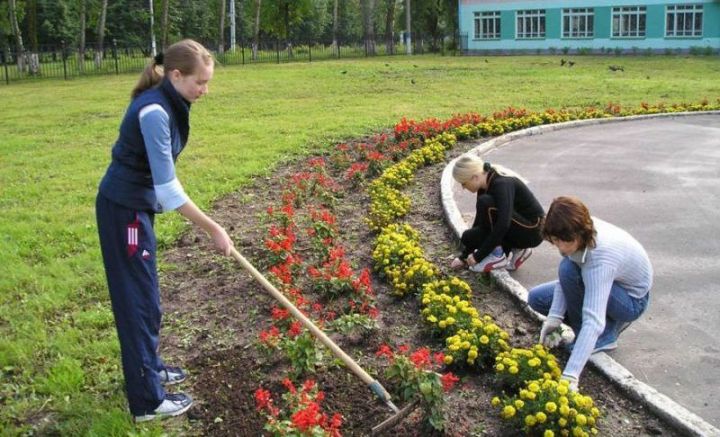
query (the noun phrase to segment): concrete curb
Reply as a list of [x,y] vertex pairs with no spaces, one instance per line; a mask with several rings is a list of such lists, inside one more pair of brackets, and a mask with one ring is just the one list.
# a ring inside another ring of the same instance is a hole
[[[688,436],[709,437],[713,436],[720,437],[720,430],[650,386],[637,379],[624,367],[605,353],[598,353],[590,357],[590,363],[616,385],[633,398],[643,404],[677,430]],[[510,133],[481,143],[466,153],[481,156],[491,150],[519,138],[557,130],[584,126],[646,119],[650,118],[683,117],[697,115],[720,114],[720,111],[670,113],[599,119],[580,120],[555,124],[538,126]],[[441,199],[446,219],[458,238],[468,227],[461,215],[453,196],[453,187],[452,168],[458,157],[447,164],[441,176]],[[511,294],[520,304],[524,311],[541,322],[545,318],[530,308],[527,303],[528,291],[524,286],[514,279],[504,269],[491,272],[492,277],[501,289]],[[563,338],[567,340],[572,336],[569,327],[564,326]]]

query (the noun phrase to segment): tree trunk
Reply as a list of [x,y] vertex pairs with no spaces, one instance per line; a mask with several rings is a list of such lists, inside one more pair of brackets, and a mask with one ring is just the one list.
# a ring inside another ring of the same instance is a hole
[[163,51],[167,49],[168,45],[169,25],[169,10],[170,0],[163,0],[163,9],[161,21],[162,34],[161,39],[161,46]]
[[100,15],[97,28],[97,44],[95,54],[95,63],[96,69],[100,69],[102,65],[102,62],[104,50],[104,38],[106,19],[107,12],[108,0],[103,0],[102,2]]
[[337,36],[339,26],[338,19],[338,0],[334,0],[333,15],[333,31],[332,52],[334,56],[338,56],[339,52],[339,46]]
[[17,19],[17,13],[16,0],[9,0],[9,4],[10,10],[9,10],[13,36],[15,37],[16,49],[16,58],[19,72],[24,74],[27,70],[27,62],[26,55],[22,39],[22,35],[20,31]]
[[84,73],[85,47],[86,41],[85,37],[86,23],[86,0],[80,0],[80,29],[78,53],[78,69],[80,74]]
[[385,35],[386,53],[389,54],[394,54],[394,39],[393,30],[394,26],[395,4],[395,0],[387,0]]
[[405,4],[406,14],[406,55],[412,55],[412,43],[411,20],[411,0],[406,0]]
[[26,4],[28,31],[28,36],[30,47],[30,52],[28,56],[29,66],[29,71],[31,75],[36,76],[40,74],[39,57],[37,17],[37,0],[28,0]]
[[221,0],[220,3],[219,24],[218,45],[218,54],[220,55],[224,54],[225,38],[225,24],[226,4],[227,0]]
[[229,7],[230,31],[230,48],[231,52],[234,52],[236,48],[236,19],[235,0],[230,0]]
[[289,33],[290,29],[289,28],[290,19],[289,21],[290,13],[290,5],[288,0],[284,0],[283,9],[285,33],[285,40],[286,48],[288,56],[288,60],[293,59],[293,54],[292,43],[290,42]]
[[254,33],[253,39],[252,52],[252,60],[257,60],[259,42],[260,22],[260,18],[261,6],[262,0],[255,0],[255,16],[253,33]]
[[157,51],[154,26],[155,26],[153,0],[149,0],[149,14],[150,22],[151,56],[156,57]]
[[375,0],[363,0],[363,17],[366,53],[368,55],[375,55],[375,45],[374,22],[374,18]]

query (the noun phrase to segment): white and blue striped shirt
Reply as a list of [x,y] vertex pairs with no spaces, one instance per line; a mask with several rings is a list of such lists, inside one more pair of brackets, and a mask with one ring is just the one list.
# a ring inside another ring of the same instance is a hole
[[[631,297],[642,298],[650,291],[653,279],[653,269],[647,254],[641,244],[625,231],[611,224],[593,217],[594,226],[597,232],[595,247],[577,251],[567,258],[580,266],[582,279],[585,287],[585,294],[582,311],[582,325],[577,337],[570,357],[563,373],[578,378],[591,354],[598,338],[602,333],[605,327],[607,305],[613,281],[626,289]],[[559,281],[554,290],[553,301],[548,316],[563,319],[566,311],[566,302]]]

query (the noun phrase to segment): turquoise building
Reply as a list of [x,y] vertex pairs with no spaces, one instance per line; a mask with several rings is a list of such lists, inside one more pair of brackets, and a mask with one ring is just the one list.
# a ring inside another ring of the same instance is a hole
[[701,50],[717,53],[720,48],[720,0],[685,1],[681,0],[554,0],[547,1],[532,0],[459,0],[459,26],[461,34],[467,35],[467,40],[463,42],[463,49],[470,53],[541,52],[567,51],[572,52],[657,52]]

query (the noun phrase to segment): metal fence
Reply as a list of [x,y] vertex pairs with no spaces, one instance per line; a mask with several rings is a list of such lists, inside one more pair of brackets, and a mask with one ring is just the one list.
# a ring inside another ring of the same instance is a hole
[[[146,47],[129,46],[113,41],[99,50],[93,45],[88,44],[84,50],[76,46],[42,46],[37,53],[26,52],[22,57],[7,48],[0,53],[1,68],[0,81],[5,84],[18,81],[51,78],[71,79],[75,77],[109,74],[117,74],[141,71],[149,61],[150,49]],[[406,54],[406,46],[400,41],[395,40],[391,45],[382,40],[373,43],[357,42],[341,42],[337,44],[318,42],[304,42],[296,43],[279,40],[264,39],[256,45],[242,42],[233,49],[228,47],[220,51],[216,47],[213,51],[219,63],[223,65],[239,65],[264,63],[310,62],[331,59],[356,58],[375,56],[397,56]],[[433,53],[454,54],[461,50],[462,36],[427,38],[413,36],[413,54]]]

